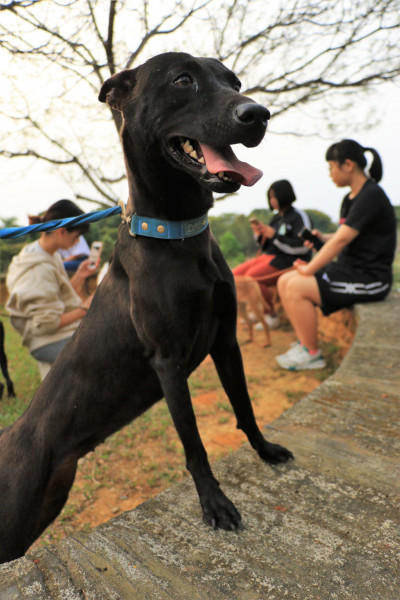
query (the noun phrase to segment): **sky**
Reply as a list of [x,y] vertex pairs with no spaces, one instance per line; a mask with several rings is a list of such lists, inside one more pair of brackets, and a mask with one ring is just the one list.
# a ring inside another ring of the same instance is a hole
[[[333,222],[337,222],[341,201],[347,190],[336,188],[329,178],[325,154],[328,147],[343,137],[350,137],[363,145],[375,147],[382,157],[384,172],[381,184],[394,205],[400,205],[399,148],[400,120],[400,87],[393,84],[384,84],[373,96],[354,96],[354,101],[360,103],[360,108],[371,102],[379,122],[362,131],[351,125],[351,117],[344,112],[342,127],[345,134],[311,138],[273,134],[273,115],[270,130],[257,148],[233,147],[239,158],[262,170],[264,174],[261,180],[251,188],[242,187],[236,195],[223,201],[216,201],[210,214],[216,216],[225,213],[239,213],[248,215],[254,208],[266,208],[266,191],[272,182],[281,179],[289,179],[293,186],[297,197],[296,206],[302,209],[316,209],[328,214]],[[74,193],[55,168],[26,159],[15,159],[9,160],[0,157],[0,218],[16,217],[18,225],[27,225],[27,214],[36,214],[47,209],[52,203],[61,198],[75,199]],[[93,204],[77,201],[84,211],[88,212],[97,209]],[[288,120],[288,129],[296,131],[296,123],[292,115]],[[282,117],[279,124],[282,129]]]

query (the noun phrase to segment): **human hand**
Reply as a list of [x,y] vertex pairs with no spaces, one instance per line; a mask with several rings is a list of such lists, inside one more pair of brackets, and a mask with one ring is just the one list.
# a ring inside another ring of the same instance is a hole
[[302,239],[304,247],[305,245],[309,249],[315,249],[317,252],[321,248],[325,241],[324,237],[318,230],[314,229],[311,231],[305,228],[298,234]]
[[89,309],[90,306],[92,302],[94,294],[93,294],[87,298],[83,301],[81,306],[84,308]]
[[275,229],[272,227],[267,225],[263,225],[263,235],[268,238],[273,238],[276,233]]
[[297,259],[293,264],[299,274],[306,276],[310,276],[314,274],[311,270],[308,262],[304,261],[300,259]]
[[78,268],[76,272],[77,275],[82,278],[85,279],[93,275],[100,265],[100,257],[98,257],[94,266],[93,265],[90,261],[89,259],[82,261]]
[[271,226],[265,225],[261,223],[252,223],[251,225],[255,234],[258,236],[262,236],[265,238],[271,238],[275,235],[275,231]]

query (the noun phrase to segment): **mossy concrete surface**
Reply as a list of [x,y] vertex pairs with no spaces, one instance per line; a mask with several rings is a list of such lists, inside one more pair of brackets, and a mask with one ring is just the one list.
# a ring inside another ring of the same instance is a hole
[[202,523],[198,498],[191,480],[174,486],[133,510],[99,527],[89,534],[69,538],[48,549],[38,551],[0,567],[0,600],[346,600],[399,600],[400,596],[400,516],[399,507],[400,485],[400,294],[393,293],[386,302],[357,307],[358,327],[355,340],[342,365],[335,374],[266,429],[266,436],[272,441],[284,444],[295,453],[295,460],[286,465],[274,467],[263,464],[247,445],[213,466],[224,492],[234,501],[243,516],[243,529],[238,533],[214,531]]

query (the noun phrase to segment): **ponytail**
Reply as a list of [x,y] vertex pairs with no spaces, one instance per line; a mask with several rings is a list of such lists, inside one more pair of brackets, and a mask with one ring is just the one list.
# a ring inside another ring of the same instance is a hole
[[38,215],[28,215],[28,221],[29,225],[34,225],[38,224],[43,223],[43,221],[42,216]]
[[383,171],[383,167],[382,162],[380,156],[376,150],[372,148],[364,148],[364,152],[370,152],[373,156],[373,160],[370,167],[368,172],[370,176],[374,181],[378,183],[382,179]]
[[[66,198],[53,203],[42,215],[28,215],[29,225],[43,223],[50,221],[79,216],[85,213],[74,203]],[[79,225],[70,227],[66,227],[67,231],[79,231],[82,235],[89,231],[89,224],[81,224]]]

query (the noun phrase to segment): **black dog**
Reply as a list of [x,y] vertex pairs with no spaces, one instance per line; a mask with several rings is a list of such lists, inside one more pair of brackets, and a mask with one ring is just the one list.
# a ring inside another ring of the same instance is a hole
[[196,58],[184,53],[168,53],[154,57],[136,69],[123,71],[105,82],[98,98],[123,114],[124,123],[121,132],[130,192],[126,214],[146,217],[139,227],[145,235],[153,225],[152,218],[157,219],[155,228],[160,235],[178,222],[190,237],[169,240],[130,234],[128,223],[121,224],[111,266],[95,295],[91,308],[74,337],[60,355],[23,416],[0,437],[0,560],[7,561],[19,557],[62,510],[75,476],[77,460],[164,396],[185,450],[187,465],[198,491],[205,521],[215,527],[231,530],[240,527],[241,515],[221,490],[212,472],[198,431],[186,378],[210,352],[236,416],[237,423],[261,458],[270,463],[284,462],[293,456],[288,449],[266,442],[254,419],[236,336],[236,303],[233,276],[207,226],[206,215],[213,203],[212,191],[231,192],[255,182],[262,173],[235,158],[229,144],[241,143],[251,148],[263,139],[269,114],[265,108],[239,93],[240,83],[235,75],[215,59]]
[[[4,377],[6,381],[7,391],[8,397],[15,397],[14,385],[9,375],[8,368],[8,363],[5,351],[5,336],[3,323],[0,320],[0,367]],[[0,382],[0,400],[3,394],[4,388],[4,384]]]

